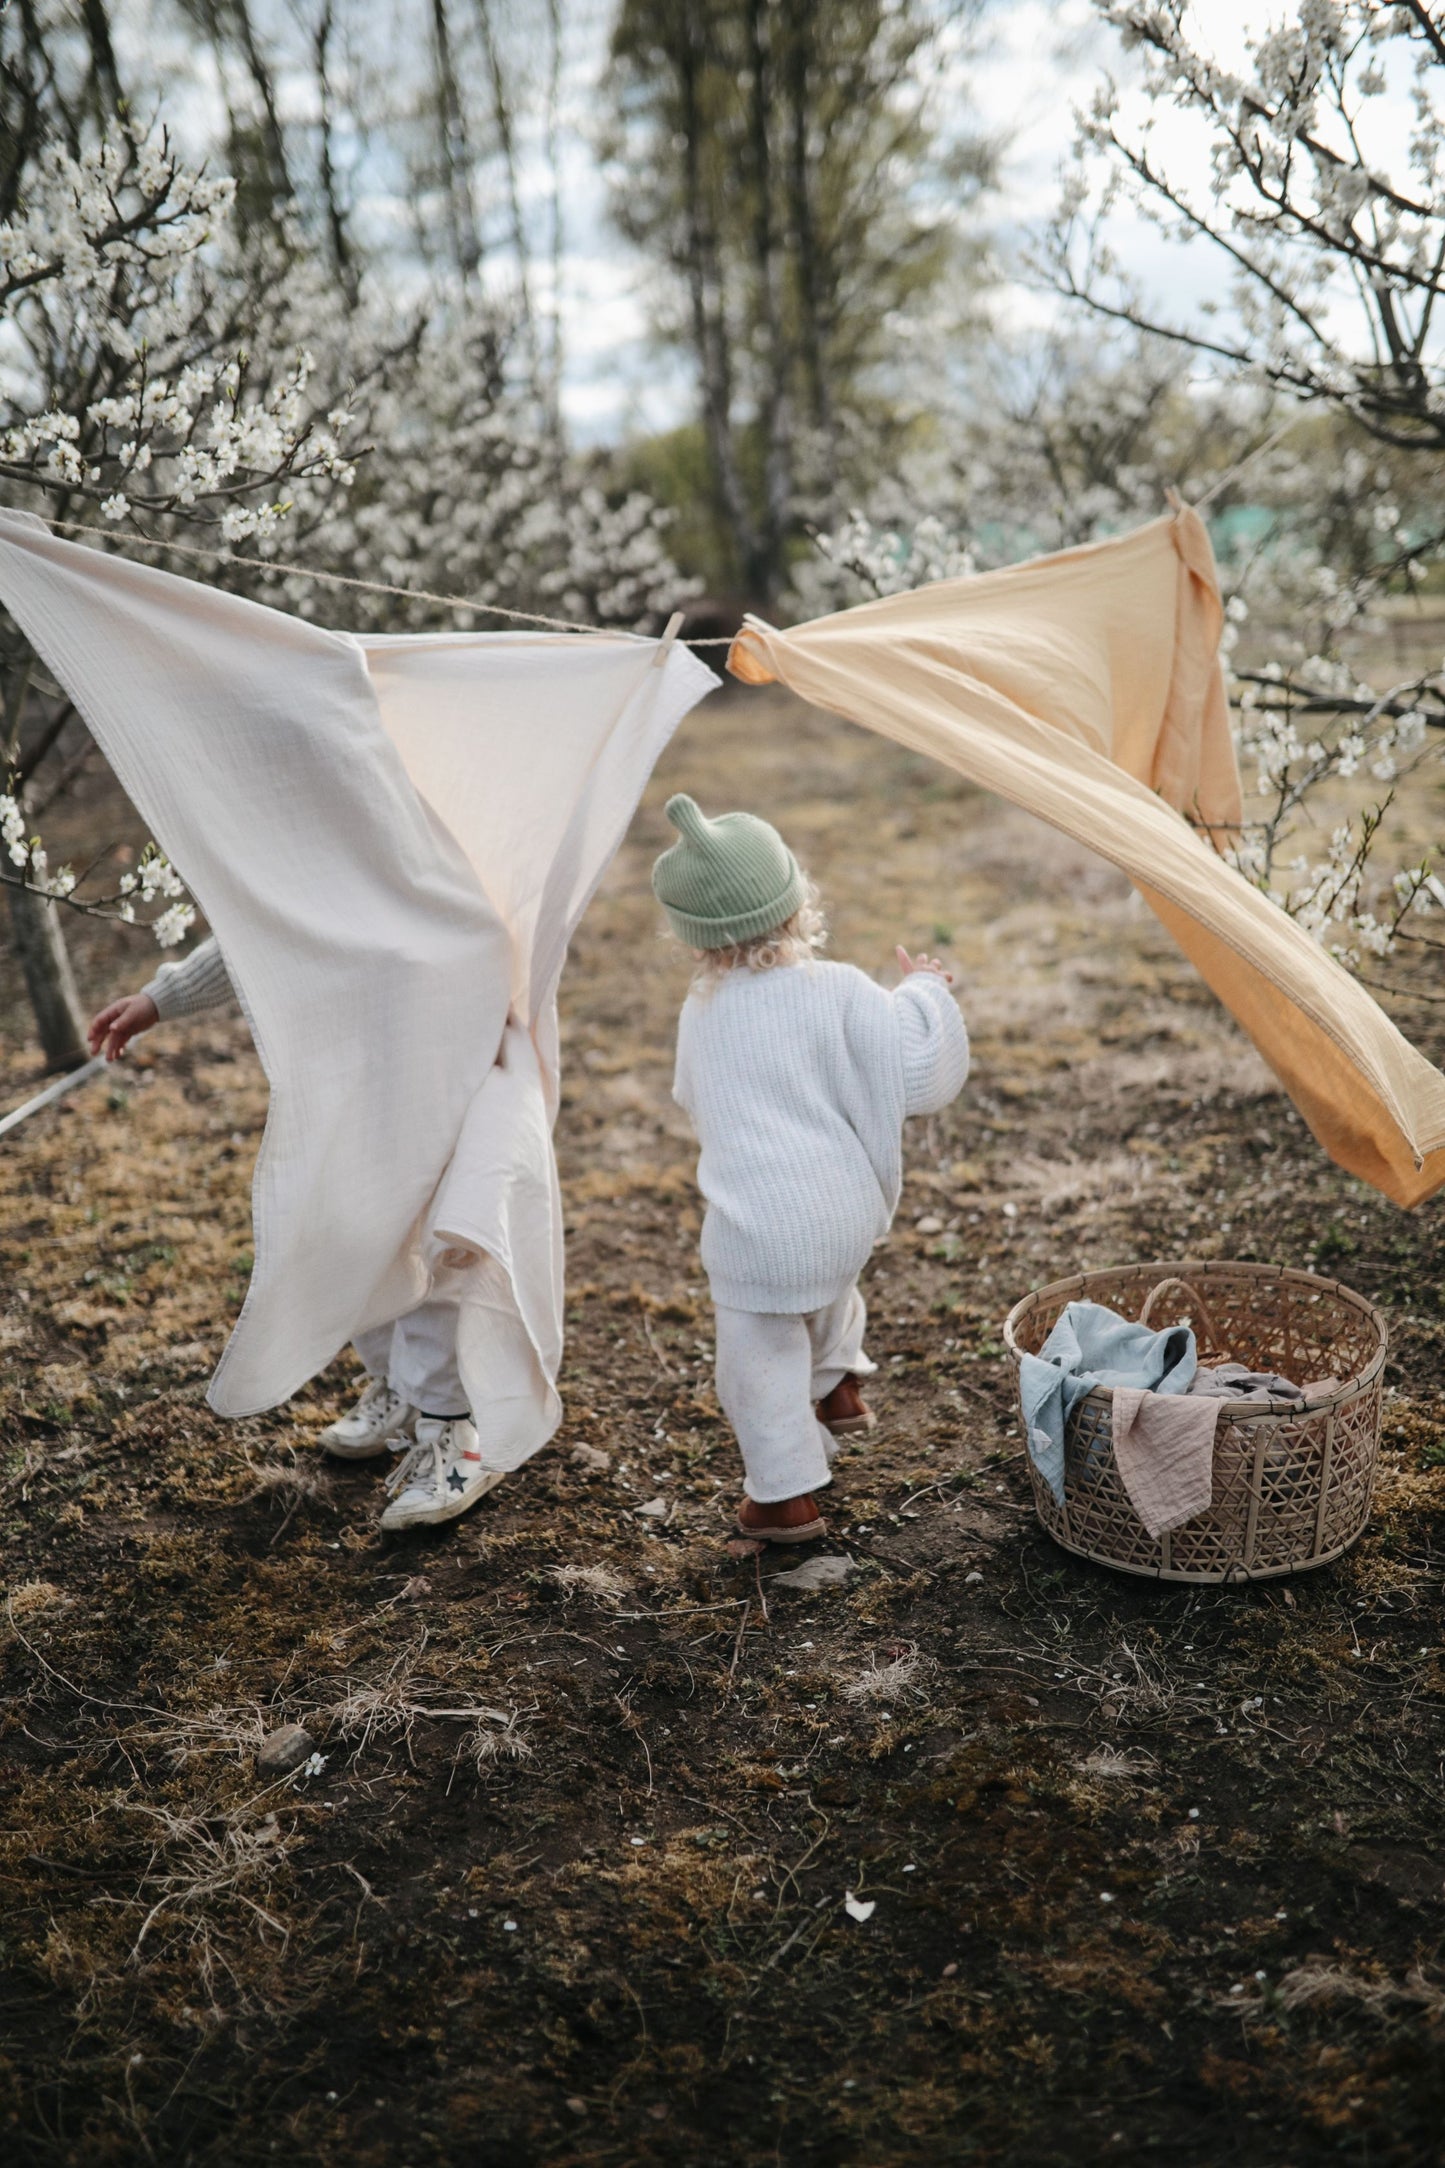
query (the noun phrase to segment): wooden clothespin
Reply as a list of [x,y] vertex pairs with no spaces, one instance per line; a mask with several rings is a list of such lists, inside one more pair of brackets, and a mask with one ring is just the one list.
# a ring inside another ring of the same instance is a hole
[[670,616],[656,648],[652,661],[652,668],[663,668],[685,622],[685,613],[678,611]]

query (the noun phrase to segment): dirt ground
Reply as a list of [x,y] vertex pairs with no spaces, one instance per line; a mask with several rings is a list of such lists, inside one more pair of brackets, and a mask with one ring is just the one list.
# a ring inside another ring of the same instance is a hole
[[[566,1419],[556,1442],[459,1525],[395,1540],[377,1533],[378,1474],[326,1465],[315,1439],[355,1386],[346,1358],[286,1411],[223,1424],[202,1395],[249,1270],[248,1180],[265,1094],[241,1024],[223,1016],[165,1028],[133,1065],[0,1146],[3,1511],[0,2145],[18,2163],[665,2164],[1183,2162],[1417,2164],[1441,2159],[1445,2014],[1441,1590],[1445,1440],[1439,1211],[1405,1216],[1326,1164],[1247,1046],[1112,871],[921,760],[775,696],[730,694],[688,719],[581,934],[564,983],[567,1085],[558,1138],[570,1222]],[[896,938],[950,950],[975,1039],[975,1077],[948,1115],[910,1127],[904,1207],[867,1276],[881,1428],[840,1456],[825,1551],[854,1563],[843,1585],[801,1594],[725,1548],[739,1465],[714,1400],[689,1136],[669,1097],[671,1035],[686,965],[659,937],[645,878],[674,788],[776,816],[828,892],[837,954],[886,973]],[[1090,1265],[1191,1254],[1320,1264],[1385,1306],[1393,1333],[1381,1477],[1371,1529],[1344,1561],[1290,1585],[1199,1592],[1118,1578],[1055,1549],[1033,1519],[999,1321],[1028,1287]],[[295,1719],[314,1731],[324,1766],[267,1787],[253,1761],[262,1731]],[[88,927],[77,944],[89,994],[142,978],[151,959]],[[2,1103],[21,1098],[38,1068],[9,983]]]

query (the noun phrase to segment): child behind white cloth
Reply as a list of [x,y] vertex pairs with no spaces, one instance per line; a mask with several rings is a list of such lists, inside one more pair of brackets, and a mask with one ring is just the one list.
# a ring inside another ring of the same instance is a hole
[[969,1072],[967,1032],[941,962],[898,951],[904,982],[887,991],[853,966],[820,960],[823,925],[811,886],[774,827],[744,812],[707,819],[689,796],[676,796],[665,809],[681,839],[656,862],[652,883],[676,937],[694,950],[700,966],[680,1016],[674,1094],[692,1121],[701,1147],[697,1177],[706,1205],[700,1249],[716,1310],[717,1384],[720,1403],[739,1440],[747,1480],[737,1522],[742,1534],[782,1542],[809,1542],[825,1531],[813,1494],[829,1483],[832,1437],[874,1423],[857,1383],[875,1369],[862,1348],[867,1313],[855,1282],[875,1243],[891,1224],[901,1186],[904,1117],[939,1110],[957,1095]]
[[[426,1297],[401,1317],[359,1334],[354,1345],[369,1378],[356,1406],[322,1431],[319,1442],[331,1457],[347,1461],[381,1461],[400,1456],[387,1478],[388,1501],[379,1518],[382,1529],[394,1531],[453,1520],[501,1482],[504,1470],[487,1464],[457,1364],[457,1335],[462,1265],[444,1255],[434,1271]],[[164,964],[142,992],[112,1000],[90,1021],[90,1052],[116,1060],[135,1036],[170,1018],[199,1014],[231,1002],[235,996],[223,956],[213,935],[181,962]]]

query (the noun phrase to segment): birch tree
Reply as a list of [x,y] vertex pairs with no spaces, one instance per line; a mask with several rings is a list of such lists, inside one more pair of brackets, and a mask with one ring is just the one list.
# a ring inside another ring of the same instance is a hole
[[903,345],[908,319],[964,261],[966,213],[989,169],[981,141],[945,127],[931,109],[929,63],[947,32],[972,19],[972,7],[848,0],[824,10],[800,0],[622,0],[612,40],[605,153],[613,174],[613,213],[622,232],[656,269],[656,335],[690,356],[725,574],[765,602],[779,593],[808,516],[827,516],[895,451],[888,374]]

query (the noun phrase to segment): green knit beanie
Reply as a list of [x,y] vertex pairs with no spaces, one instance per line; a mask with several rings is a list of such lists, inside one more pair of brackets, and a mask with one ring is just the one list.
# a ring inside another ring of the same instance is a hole
[[665,811],[681,838],[655,862],[651,884],[677,938],[696,949],[719,949],[748,941],[785,923],[805,900],[806,880],[793,855],[771,824],[747,812],[732,812],[708,820],[691,797],[680,793],[668,801]]

